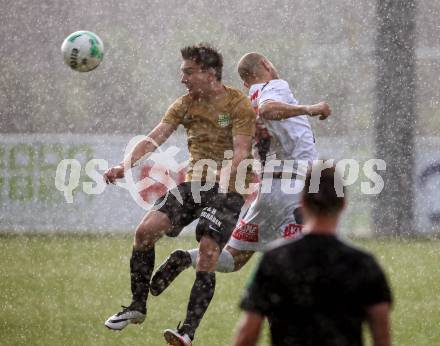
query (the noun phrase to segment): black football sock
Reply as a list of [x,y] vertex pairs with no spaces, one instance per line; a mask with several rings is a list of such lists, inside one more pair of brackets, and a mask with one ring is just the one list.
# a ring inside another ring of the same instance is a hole
[[197,272],[195,281],[191,291],[190,297],[187,309],[187,315],[184,323],[181,329],[183,332],[189,335],[192,340],[194,337],[195,331],[199,325],[202,318],[207,309],[214,294],[216,281],[214,272]]
[[141,250],[137,250],[133,248],[132,255],[130,262],[131,281],[132,301],[131,307],[144,313],[146,310],[146,304],[152,272],[154,268],[155,254],[155,250],[154,247],[145,251]]

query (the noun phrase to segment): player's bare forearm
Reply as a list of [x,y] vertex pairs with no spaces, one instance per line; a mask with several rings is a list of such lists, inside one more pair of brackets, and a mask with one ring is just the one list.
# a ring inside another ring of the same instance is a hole
[[233,346],[254,346],[257,342],[260,334],[263,321],[263,316],[259,314],[251,312],[245,312],[239,321],[237,331],[235,336]]
[[175,126],[165,123],[159,123],[146,137],[146,138],[137,143],[130,153],[126,156],[122,162],[117,165],[110,168],[103,174],[104,181],[108,184],[110,183],[114,184],[117,179],[122,179],[125,175],[125,169],[126,165],[133,167],[136,162],[146,155],[152,152],[166,140],[171,134],[175,130]]
[[372,337],[374,346],[391,346],[390,325],[390,319],[389,317],[390,305],[387,301],[383,303],[376,304],[367,308],[367,316],[368,322]]
[[311,105],[295,105],[277,101],[271,101],[265,103],[259,107],[259,115],[264,118],[270,120],[281,120],[293,117],[308,114],[306,115],[315,116],[319,115],[321,120],[325,119],[331,114],[331,110],[329,106],[326,102],[321,102],[317,104]]
[[[230,179],[236,178],[238,167],[242,161],[248,158],[251,151],[252,141],[252,137],[247,135],[235,135],[233,138],[233,156],[231,162],[230,169],[224,170],[222,169],[219,173],[219,180],[220,190],[224,192],[228,191],[228,188]],[[245,181],[245,177],[240,177],[243,178]]]
[[300,105],[294,105],[282,102],[275,101],[271,101],[265,103],[259,107],[259,116],[269,120],[279,120],[286,119],[292,117],[306,114],[307,112],[306,106]]
[[137,143],[131,152],[126,156],[121,164],[128,163],[130,167],[133,167],[140,159],[149,154],[155,151],[157,147],[164,143],[173,132],[175,130],[175,126],[170,124],[161,122],[146,136],[146,138]]
[[235,176],[237,171],[238,166],[243,160],[248,158],[251,150],[252,144],[252,137],[245,135],[235,135],[233,139],[233,143],[234,149],[231,167],[231,176]]

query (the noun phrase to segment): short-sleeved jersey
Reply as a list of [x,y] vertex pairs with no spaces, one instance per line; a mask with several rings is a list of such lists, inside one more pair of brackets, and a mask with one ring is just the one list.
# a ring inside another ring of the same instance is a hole
[[[272,159],[287,160],[303,160],[311,162],[317,158],[317,152],[314,138],[310,124],[306,115],[302,115],[282,120],[273,120],[261,119],[271,136],[270,147],[266,157],[268,160]],[[279,79],[275,79],[265,83],[254,84],[250,87],[249,94],[254,109],[258,109],[262,104],[270,100],[283,102],[295,105],[299,103],[294,97],[286,81]]]
[[[195,100],[189,95],[185,95],[179,98],[171,105],[162,119],[163,122],[172,124],[176,126],[182,125],[186,128],[190,161],[185,181],[202,180],[210,180],[211,175],[205,170],[201,172],[193,172],[194,165],[200,160],[214,160],[219,170],[222,166],[222,162],[225,158],[225,151],[233,151],[233,135],[243,135],[254,137],[256,117],[248,97],[237,89],[225,86],[226,94],[225,96],[213,102],[209,102],[202,100]],[[235,185],[235,177],[231,177],[229,184],[229,192],[236,192]],[[246,186],[251,180],[251,168],[249,167],[245,182]],[[249,158],[252,158],[251,151],[249,151]]]
[[362,345],[362,323],[366,318],[366,308],[377,303],[391,302],[391,293],[385,275],[374,258],[369,254],[346,244],[334,236],[326,235],[308,234],[298,239],[290,240],[277,247],[270,249],[264,256],[248,287],[241,304],[242,309],[259,313],[269,318],[273,345],[318,345],[349,346]]

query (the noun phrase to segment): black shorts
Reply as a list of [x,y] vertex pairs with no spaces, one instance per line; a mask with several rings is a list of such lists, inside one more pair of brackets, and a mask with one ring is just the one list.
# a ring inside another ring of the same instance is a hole
[[[199,184],[192,185],[191,182],[184,182],[159,199],[155,202],[156,210],[163,212],[169,217],[173,226],[172,230],[166,233],[169,237],[177,237],[183,228],[199,217],[199,221],[196,227],[196,238],[198,242],[203,235],[208,235],[214,239],[222,248],[227,242],[237,222],[244,200],[240,194],[234,192],[224,193],[218,193],[218,183],[208,191],[198,191]],[[175,197],[181,195],[182,204]],[[200,195],[200,199],[196,198]]]

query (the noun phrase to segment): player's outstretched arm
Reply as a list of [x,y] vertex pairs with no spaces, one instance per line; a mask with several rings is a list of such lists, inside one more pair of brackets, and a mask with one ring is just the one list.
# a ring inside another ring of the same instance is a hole
[[264,318],[263,316],[257,313],[253,312],[245,312],[238,323],[233,345],[236,346],[252,346],[256,345],[260,334],[262,325]]
[[116,179],[124,178],[124,163],[131,168],[142,158],[150,153],[155,151],[156,148],[166,141],[169,137],[174,131],[176,127],[175,125],[163,122],[160,122],[143,140],[139,141],[128,155],[124,159],[124,161],[117,165],[112,167],[105,172],[103,176],[106,183],[114,183]]
[[294,105],[278,101],[270,101],[265,103],[259,107],[259,115],[264,118],[270,120],[281,120],[297,116],[306,114],[312,116],[319,116],[319,119],[322,120],[326,119],[331,113],[331,109],[327,102],[320,102],[316,104],[310,105]]
[[128,162],[132,168],[141,158],[150,153],[155,151],[157,147],[158,147],[166,141],[174,131],[176,129],[175,125],[169,124],[171,123],[160,122],[145,138],[138,143],[128,155],[124,158],[124,162]]

